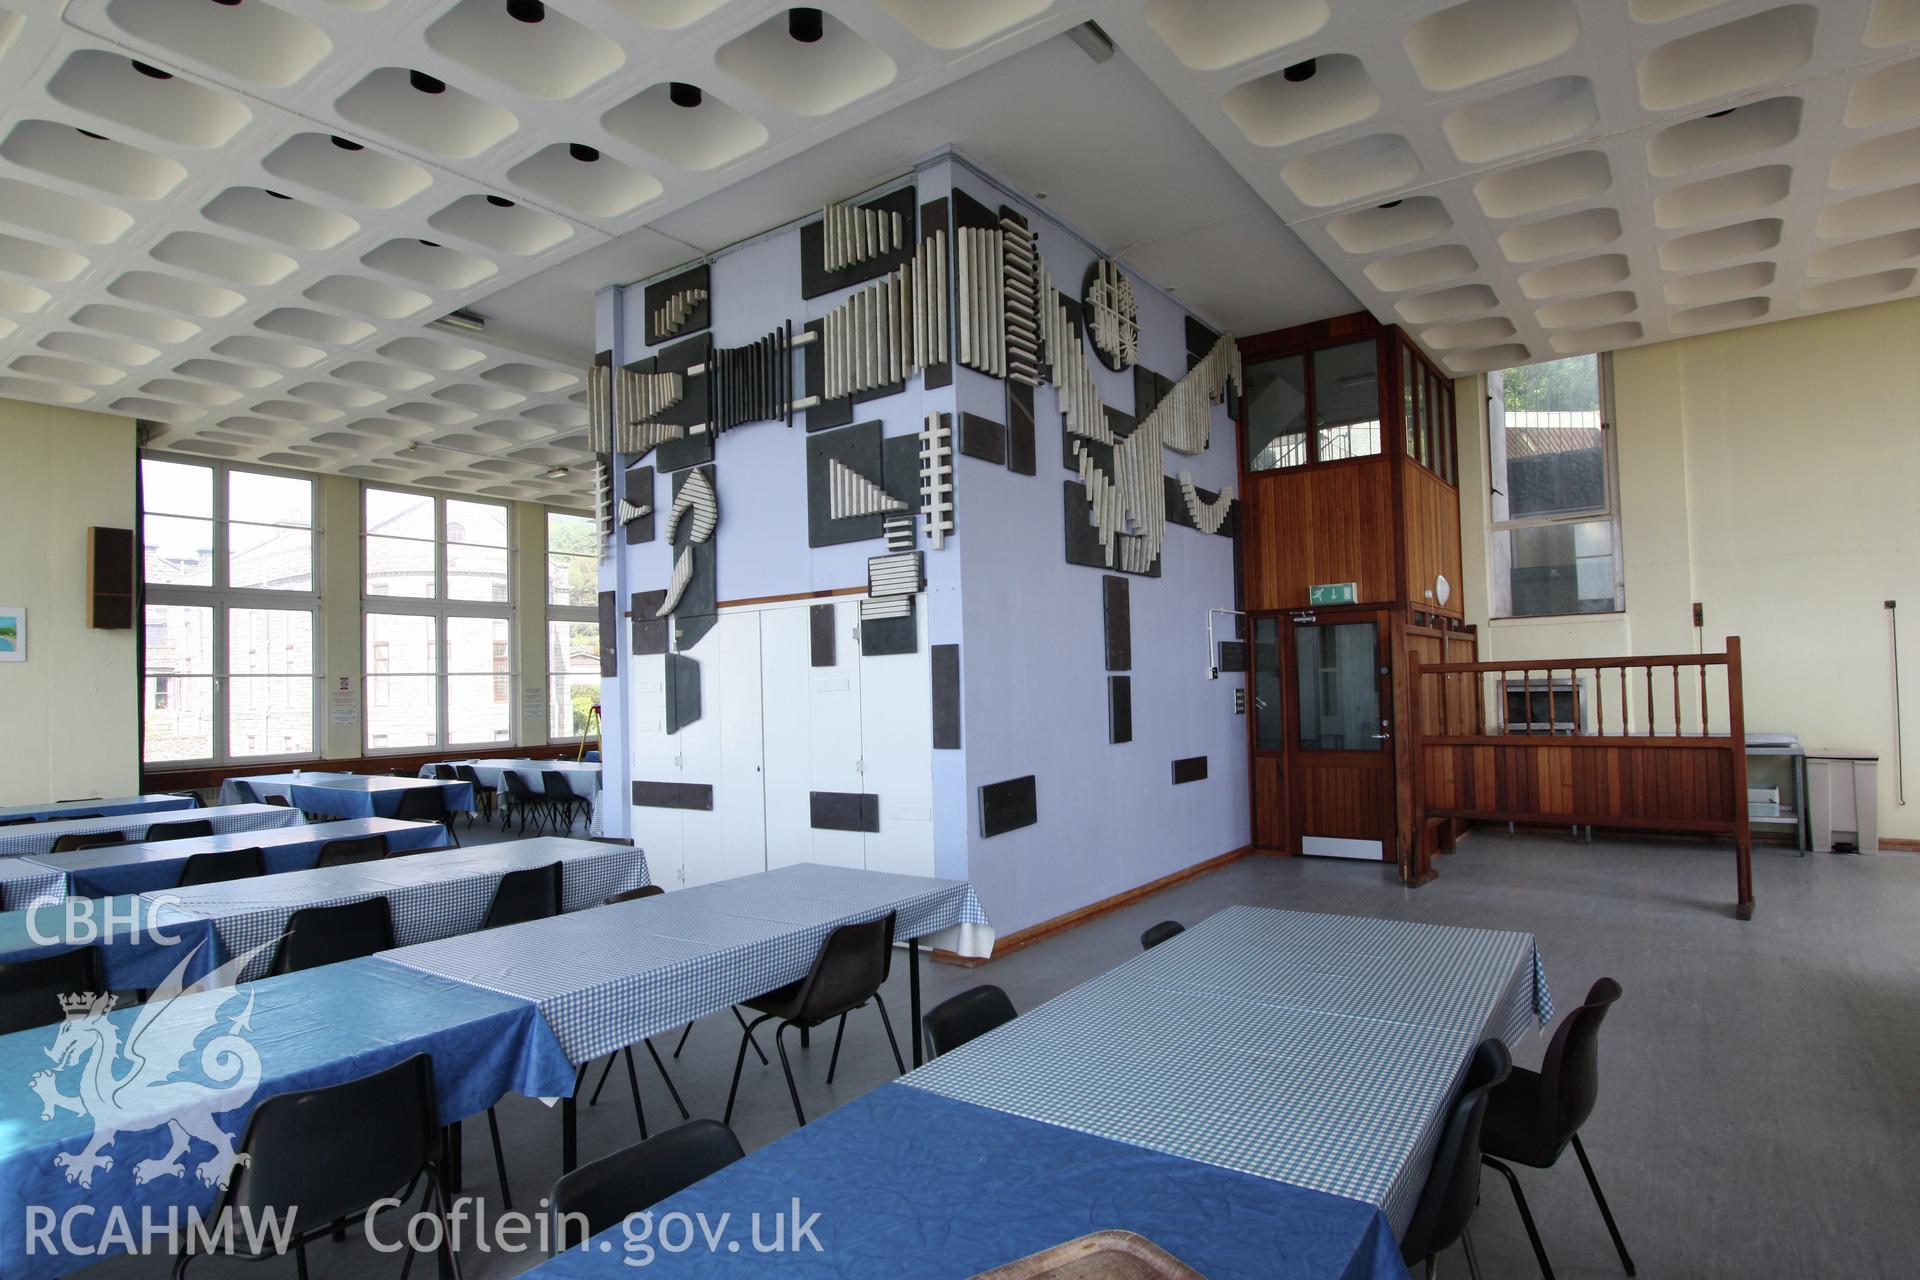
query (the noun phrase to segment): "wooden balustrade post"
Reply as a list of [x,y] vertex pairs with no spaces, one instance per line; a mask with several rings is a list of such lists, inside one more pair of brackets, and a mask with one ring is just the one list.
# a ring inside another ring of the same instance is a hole
[[1398,730],[1404,739],[1406,765],[1409,775],[1411,838],[1400,843],[1400,867],[1403,883],[1409,886],[1418,886],[1435,878],[1428,842],[1428,801],[1422,742],[1424,736],[1420,712],[1426,686],[1422,658],[1418,652],[1408,647],[1407,682],[1412,695],[1409,699],[1411,714],[1405,717]]
[[1748,781],[1740,637],[1730,635],[1726,641],[1726,664],[1728,688],[1729,733],[1734,779],[1736,860],[1737,864],[1737,893],[1736,916],[1742,920],[1751,920],[1755,907],[1751,870],[1751,833],[1748,800]]

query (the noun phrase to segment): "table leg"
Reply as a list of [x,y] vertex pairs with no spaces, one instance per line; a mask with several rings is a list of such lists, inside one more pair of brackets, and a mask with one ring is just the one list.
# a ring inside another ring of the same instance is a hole
[[909,969],[910,991],[910,1012],[909,1035],[912,1045],[912,1061],[916,1068],[922,1064],[921,995],[920,968],[920,946],[918,938],[909,939],[910,964]]
[[561,1100],[562,1152],[562,1162],[563,1172],[572,1172],[578,1165],[578,1151],[577,1099],[573,1094]]
[[457,1120],[446,1127],[445,1134],[446,1150],[443,1183],[447,1197],[451,1199],[458,1196],[462,1188],[463,1176],[463,1121]]

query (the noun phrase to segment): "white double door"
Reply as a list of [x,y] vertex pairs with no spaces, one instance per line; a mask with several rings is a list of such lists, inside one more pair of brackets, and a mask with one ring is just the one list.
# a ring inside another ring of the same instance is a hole
[[[711,809],[634,806],[632,834],[647,856],[653,879],[669,888],[704,883],[804,861],[930,876],[933,870],[930,666],[923,613],[915,620],[921,633],[913,654],[865,657],[858,641],[858,599],[833,602],[834,664],[814,667],[810,603],[728,610],[687,655],[700,663],[701,717],[670,735],[665,724],[665,661],[659,657],[631,658],[633,779],[712,787]],[[872,796],[878,815],[878,831],[816,829],[812,824],[814,793]]]

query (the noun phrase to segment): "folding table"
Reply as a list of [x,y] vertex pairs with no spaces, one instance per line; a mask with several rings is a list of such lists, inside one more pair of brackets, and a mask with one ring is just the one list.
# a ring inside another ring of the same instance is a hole
[[[293,773],[242,778],[260,797],[284,797],[295,810],[337,818],[394,817],[403,792],[437,786],[445,791],[446,808],[451,812],[471,812],[475,803],[471,784],[373,775]],[[234,780],[229,780],[222,788],[223,800]]]
[[186,795],[162,793],[117,798],[72,800],[52,803],[0,807],[0,821],[29,818],[39,821],[95,814],[114,816],[129,814],[161,812],[198,807],[196,798]]
[[209,821],[215,833],[263,830],[300,825],[304,819],[297,809],[261,804],[245,803],[152,814],[133,814],[82,819],[60,819],[0,828],[0,855],[28,855],[49,853],[58,837],[65,834],[94,834],[119,831],[144,841],[147,830],[156,822]]

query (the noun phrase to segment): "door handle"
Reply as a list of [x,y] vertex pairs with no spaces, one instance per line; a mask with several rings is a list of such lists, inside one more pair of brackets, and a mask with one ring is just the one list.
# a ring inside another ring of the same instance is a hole
[[1376,740],[1387,740],[1393,736],[1389,733],[1377,733],[1371,736]]

